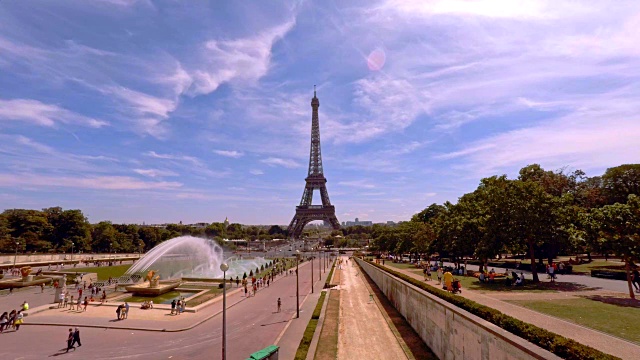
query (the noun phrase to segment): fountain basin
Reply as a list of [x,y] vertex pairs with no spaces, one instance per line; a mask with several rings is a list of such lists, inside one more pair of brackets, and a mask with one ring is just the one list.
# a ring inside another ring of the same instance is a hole
[[142,283],[133,285],[125,286],[125,289],[135,295],[148,296],[158,296],[169,292],[178,287],[182,283],[179,281],[175,282],[168,282],[170,283],[162,282],[158,283],[158,285],[154,287],[149,287],[148,283]]

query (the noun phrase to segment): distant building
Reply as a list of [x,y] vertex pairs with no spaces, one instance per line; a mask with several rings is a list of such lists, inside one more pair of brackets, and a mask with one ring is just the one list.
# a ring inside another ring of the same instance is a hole
[[357,218],[355,218],[355,221],[350,221],[342,222],[342,226],[344,227],[359,226],[372,226],[374,222],[370,221],[361,221]]

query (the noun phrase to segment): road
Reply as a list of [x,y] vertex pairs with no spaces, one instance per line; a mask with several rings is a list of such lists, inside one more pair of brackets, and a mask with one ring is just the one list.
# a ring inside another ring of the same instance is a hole
[[[51,326],[23,326],[20,331],[1,334],[0,359],[41,359],[52,356],[62,356],[70,358],[117,359],[221,359],[221,340],[222,318],[221,314],[195,328],[184,332],[166,333],[107,329],[81,328],[82,347],[69,353],[60,352],[65,345],[68,328]],[[287,276],[273,283],[270,287],[261,289],[256,296],[241,302],[227,310],[227,355],[229,360],[244,359],[252,353],[274,343],[296,311],[295,292],[296,276]],[[310,291],[311,277],[311,265],[300,266],[300,302]],[[282,300],[282,312],[276,313],[276,302],[279,296]],[[315,275],[317,281],[318,261],[315,261]]]

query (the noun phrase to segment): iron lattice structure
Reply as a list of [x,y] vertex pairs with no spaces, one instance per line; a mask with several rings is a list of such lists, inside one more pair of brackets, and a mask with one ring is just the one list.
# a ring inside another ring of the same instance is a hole
[[[312,123],[311,136],[310,157],[308,175],[305,180],[306,184],[301,200],[300,205],[296,207],[296,212],[288,228],[288,233],[290,238],[299,238],[303,231],[305,225],[312,221],[321,220],[330,225],[335,229],[339,229],[340,225],[335,214],[335,207],[331,204],[326,186],[327,181],[324,175],[323,170],[321,154],[319,118],[318,115],[319,102],[314,86],[314,96],[311,101],[312,113]],[[322,205],[312,205],[313,193],[316,189],[320,191]]]

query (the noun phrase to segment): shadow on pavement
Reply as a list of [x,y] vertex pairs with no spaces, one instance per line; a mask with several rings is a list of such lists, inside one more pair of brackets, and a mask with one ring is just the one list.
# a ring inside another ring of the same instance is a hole
[[584,298],[605,303],[625,307],[640,308],[640,300],[636,299],[618,297],[612,296],[593,295],[591,296],[584,296]]

